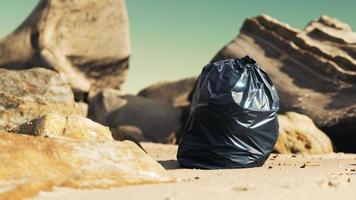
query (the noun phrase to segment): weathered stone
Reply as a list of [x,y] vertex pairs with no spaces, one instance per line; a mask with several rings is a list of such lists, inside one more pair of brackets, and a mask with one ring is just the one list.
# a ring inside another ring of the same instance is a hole
[[[117,131],[118,130],[122,132],[126,133],[131,136],[138,140],[138,141],[145,142],[150,141],[149,139],[144,136],[142,132],[138,127],[127,125],[120,125],[117,127]],[[114,134],[113,137],[115,138]]]
[[86,117],[88,115],[88,111],[89,105],[87,103],[83,102],[76,102],[77,105],[81,113],[80,115]]
[[120,141],[130,140],[136,144],[144,150],[136,138],[132,136],[126,132],[120,129],[110,128],[102,125],[91,120],[87,118],[75,115],[63,116],[53,113],[47,113],[46,115],[36,118],[21,125],[15,128],[9,130],[9,132],[20,134],[23,134],[35,136],[39,136],[51,138],[61,138],[59,139],[67,138],[90,141],[111,141],[114,139]]
[[189,102],[188,97],[192,90],[194,86],[197,79],[196,77],[192,77],[176,81],[164,81],[156,83],[142,90],[138,93],[138,96],[140,96],[153,99],[164,102],[167,102],[171,104],[175,107],[180,107],[190,105],[190,100]]
[[129,57],[131,52],[128,23],[128,17],[124,0],[64,0],[60,1],[56,0],[41,0],[26,20],[12,33],[0,41],[0,66],[12,69],[19,69],[30,68],[34,66],[48,67],[64,74],[73,88],[77,91],[88,92],[90,88],[98,89],[106,87],[119,88],[126,78]]
[[57,114],[52,113],[48,113],[48,114],[25,123],[9,131],[21,134],[26,134],[36,136],[43,136],[51,138],[72,138],[82,140],[94,141],[98,141],[113,140],[112,134],[109,128],[83,117],[74,115],[70,115],[65,117]]
[[133,142],[137,145],[142,149],[145,151],[145,150],[141,145],[139,141],[149,141],[147,140],[140,140],[140,137],[136,137],[136,135],[130,133],[132,132],[127,132],[119,128],[109,128],[111,132],[112,137],[116,140],[121,141],[123,141],[128,140]]
[[348,152],[356,152],[356,102],[356,33],[352,32],[349,26],[334,19],[324,16],[312,22],[302,31],[295,29],[268,16],[263,15],[246,19],[241,29],[239,36],[220,50],[213,60],[242,57],[248,54],[257,61],[269,75],[276,86],[281,100],[281,112],[293,111],[309,116],[317,126],[327,133],[335,145],[337,150]]
[[328,153],[333,152],[333,147],[331,142],[328,136],[316,127],[312,120],[308,117],[294,112],[288,112],[284,115],[278,115],[279,125],[279,136],[276,144],[274,150],[278,153],[286,154],[287,153],[317,154]]
[[49,112],[55,112],[62,115],[81,114],[74,100],[73,93],[68,83],[57,73],[53,71],[41,68],[32,68],[34,69],[22,70],[12,70],[0,69],[0,130],[3,129],[13,128],[36,117],[41,116]]
[[126,126],[135,127],[135,132],[140,133],[150,141],[168,143],[174,143],[175,133],[181,130],[181,124],[180,120],[182,112],[181,109],[175,108],[171,105],[167,103],[132,95],[127,95],[123,94],[119,91],[111,89],[105,89],[93,98],[90,101],[88,117],[97,122],[113,128],[121,129]]
[[135,184],[141,184],[173,182],[174,178],[168,176],[162,166],[161,166],[136,145],[129,141],[122,142],[112,141],[101,141],[97,142],[76,140],[72,139],[58,139],[12,134],[0,132],[0,170],[0,199],[21,199],[35,196],[41,190],[50,190],[54,187],[64,187],[89,189],[98,188],[107,188],[117,186],[123,186]]

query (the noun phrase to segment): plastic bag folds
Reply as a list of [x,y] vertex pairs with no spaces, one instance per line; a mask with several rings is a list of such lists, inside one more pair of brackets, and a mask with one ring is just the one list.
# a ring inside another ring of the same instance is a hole
[[190,114],[181,139],[179,143],[177,158],[181,166],[189,168],[212,169],[235,168],[255,167],[262,166],[272,151],[278,137],[278,124],[277,113],[279,109],[279,100],[276,89],[269,77],[256,63],[252,58],[247,56],[241,59],[231,59],[210,63],[204,67],[196,85],[190,110]]

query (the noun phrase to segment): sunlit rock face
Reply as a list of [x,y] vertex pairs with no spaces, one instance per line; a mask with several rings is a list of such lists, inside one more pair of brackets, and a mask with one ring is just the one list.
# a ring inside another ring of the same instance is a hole
[[36,196],[38,192],[43,190],[48,191],[55,187],[64,187],[93,189],[94,188],[107,188],[117,186],[123,186],[135,184],[162,183],[173,182],[174,178],[168,176],[162,167],[135,144],[129,141],[120,142],[111,140],[99,141],[81,140],[70,138],[52,138],[38,137],[2,132],[0,132],[0,146],[1,150],[0,155],[0,199],[19,199]]
[[131,52],[128,16],[124,0],[64,0],[60,1],[56,0],[41,0],[26,20],[12,33],[0,41],[0,66],[12,69],[19,69],[30,68],[37,66],[53,69],[64,74],[75,91],[82,92],[87,92],[91,89],[96,91],[106,87],[120,89],[123,82],[125,81],[128,68],[128,62]]
[[40,136],[54,138],[71,138],[80,140],[95,141],[112,141],[113,139],[112,134],[109,128],[83,117],[76,115],[63,116],[53,113],[49,113],[37,118],[36,118],[21,125],[9,131],[21,134],[25,134],[35,136]]
[[287,154],[291,153],[296,154],[316,154],[329,153],[333,152],[333,146],[328,136],[319,129],[318,129],[310,118],[304,115],[293,112],[288,112],[284,115],[278,115],[279,127],[279,136],[276,144],[273,150],[277,153]]
[[80,115],[81,113],[74,100],[74,96],[70,86],[66,80],[59,74],[50,70],[42,68],[31,68],[33,69],[21,70],[14,70],[0,69],[0,130],[17,127],[17,126],[36,117],[41,116],[49,112],[52,112],[65,115],[76,114]]

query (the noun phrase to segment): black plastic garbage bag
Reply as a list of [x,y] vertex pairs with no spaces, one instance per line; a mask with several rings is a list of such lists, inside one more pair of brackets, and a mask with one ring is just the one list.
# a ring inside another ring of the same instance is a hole
[[232,59],[224,60],[208,64],[204,67],[196,85],[189,116],[183,135],[180,141],[177,156],[178,161],[183,167],[192,168],[213,169],[254,167],[261,166],[271,153],[278,137],[278,125],[277,112],[279,109],[279,100],[276,89],[268,76],[255,62],[252,58],[247,56],[241,59]]

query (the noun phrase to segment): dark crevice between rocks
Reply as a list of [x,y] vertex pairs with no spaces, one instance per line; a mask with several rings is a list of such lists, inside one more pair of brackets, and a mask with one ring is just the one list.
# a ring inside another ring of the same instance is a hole
[[321,130],[325,132],[330,138],[335,146],[336,153],[337,152],[338,152],[356,153],[356,137],[353,135],[356,133],[356,129],[354,124],[356,124],[356,116],[352,117],[354,118],[348,118],[342,122],[339,123],[329,127],[322,127]]

